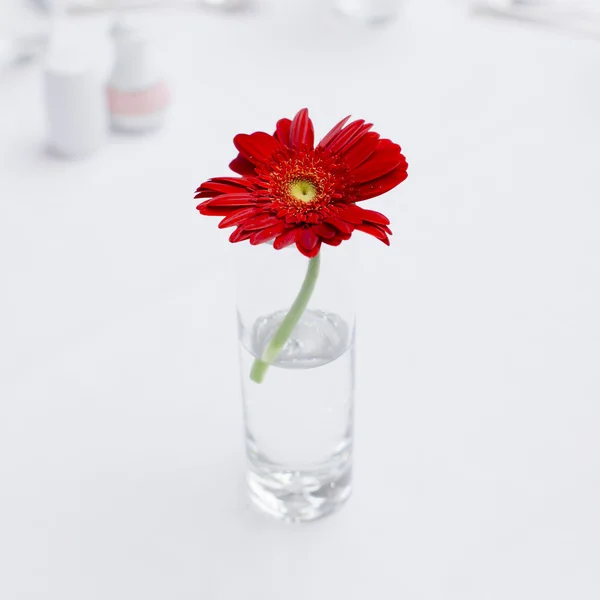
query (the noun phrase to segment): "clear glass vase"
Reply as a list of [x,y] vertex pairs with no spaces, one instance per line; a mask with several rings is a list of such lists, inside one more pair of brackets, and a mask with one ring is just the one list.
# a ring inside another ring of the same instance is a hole
[[[248,465],[247,482],[251,500],[258,509],[278,519],[295,522],[311,521],[332,513],[348,499],[351,489],[354,399],[354,341],[355,317],[352,278],[354,245],[352,239],[338,247],[324,247],[315,259],[305,258],[294,246],[278,251],[267,244],[255,247],[240,244],[237,248],[239,349]],[[295,311],[298,322],[291,328],[288,315]],[[273,345],[279,336],[280,345],[273,352]],[[307,304],[298,309],[298,298]],[[286,322],[291,333],[282,333]]]

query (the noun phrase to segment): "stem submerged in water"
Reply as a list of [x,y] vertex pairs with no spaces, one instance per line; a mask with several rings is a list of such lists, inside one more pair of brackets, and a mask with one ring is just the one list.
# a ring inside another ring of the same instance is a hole
[[320,267],[320,253],[313,258],[309,260],[307,272],[301,288],[292,306],[280,325],[275,334],[265,349],[261,357],[255,359],[250,374],[250,379],[259,384],[263,381],[269,367],[278,356],[307,307],[314,290],[319,273]]

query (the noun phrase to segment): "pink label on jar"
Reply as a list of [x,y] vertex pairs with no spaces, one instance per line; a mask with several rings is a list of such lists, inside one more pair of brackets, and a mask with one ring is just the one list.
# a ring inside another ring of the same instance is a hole
[[161,82],[153,86],[144,90],[134,91],[123,91],[117,90],[111,87],[108,88],[108,99],[109,109],[112,114],[126,116],[139,116],[152,114],[165,109],[169,105],[170,99],[170,94],[166,82]]

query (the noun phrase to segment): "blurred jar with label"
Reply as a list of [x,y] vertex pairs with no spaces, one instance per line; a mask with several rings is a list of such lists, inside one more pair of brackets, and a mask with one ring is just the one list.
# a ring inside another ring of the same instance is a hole
[[115,47],[115,60],[107,89],[112,128],[116,131],[131,133],[142,133],[159,129],[164,123],[171,100],[171,94],[163,72],[163,66],[158,53],[157,41],[138,23],[130,19],[120,18],[115,22],[111,33]]

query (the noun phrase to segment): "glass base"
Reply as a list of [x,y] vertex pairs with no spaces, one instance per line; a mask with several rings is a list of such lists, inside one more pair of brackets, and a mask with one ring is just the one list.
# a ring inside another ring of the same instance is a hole
[[250,498],[256,508],[261,512],[282,521],[296,523],[314,521],[331,514],[341,508],[351,495],[352,470],[351,453],[349,449],[337,454],[327,462],[308,470],[293,471],[268,462],[258,454],[248,449],[249,467],[247,479]]

